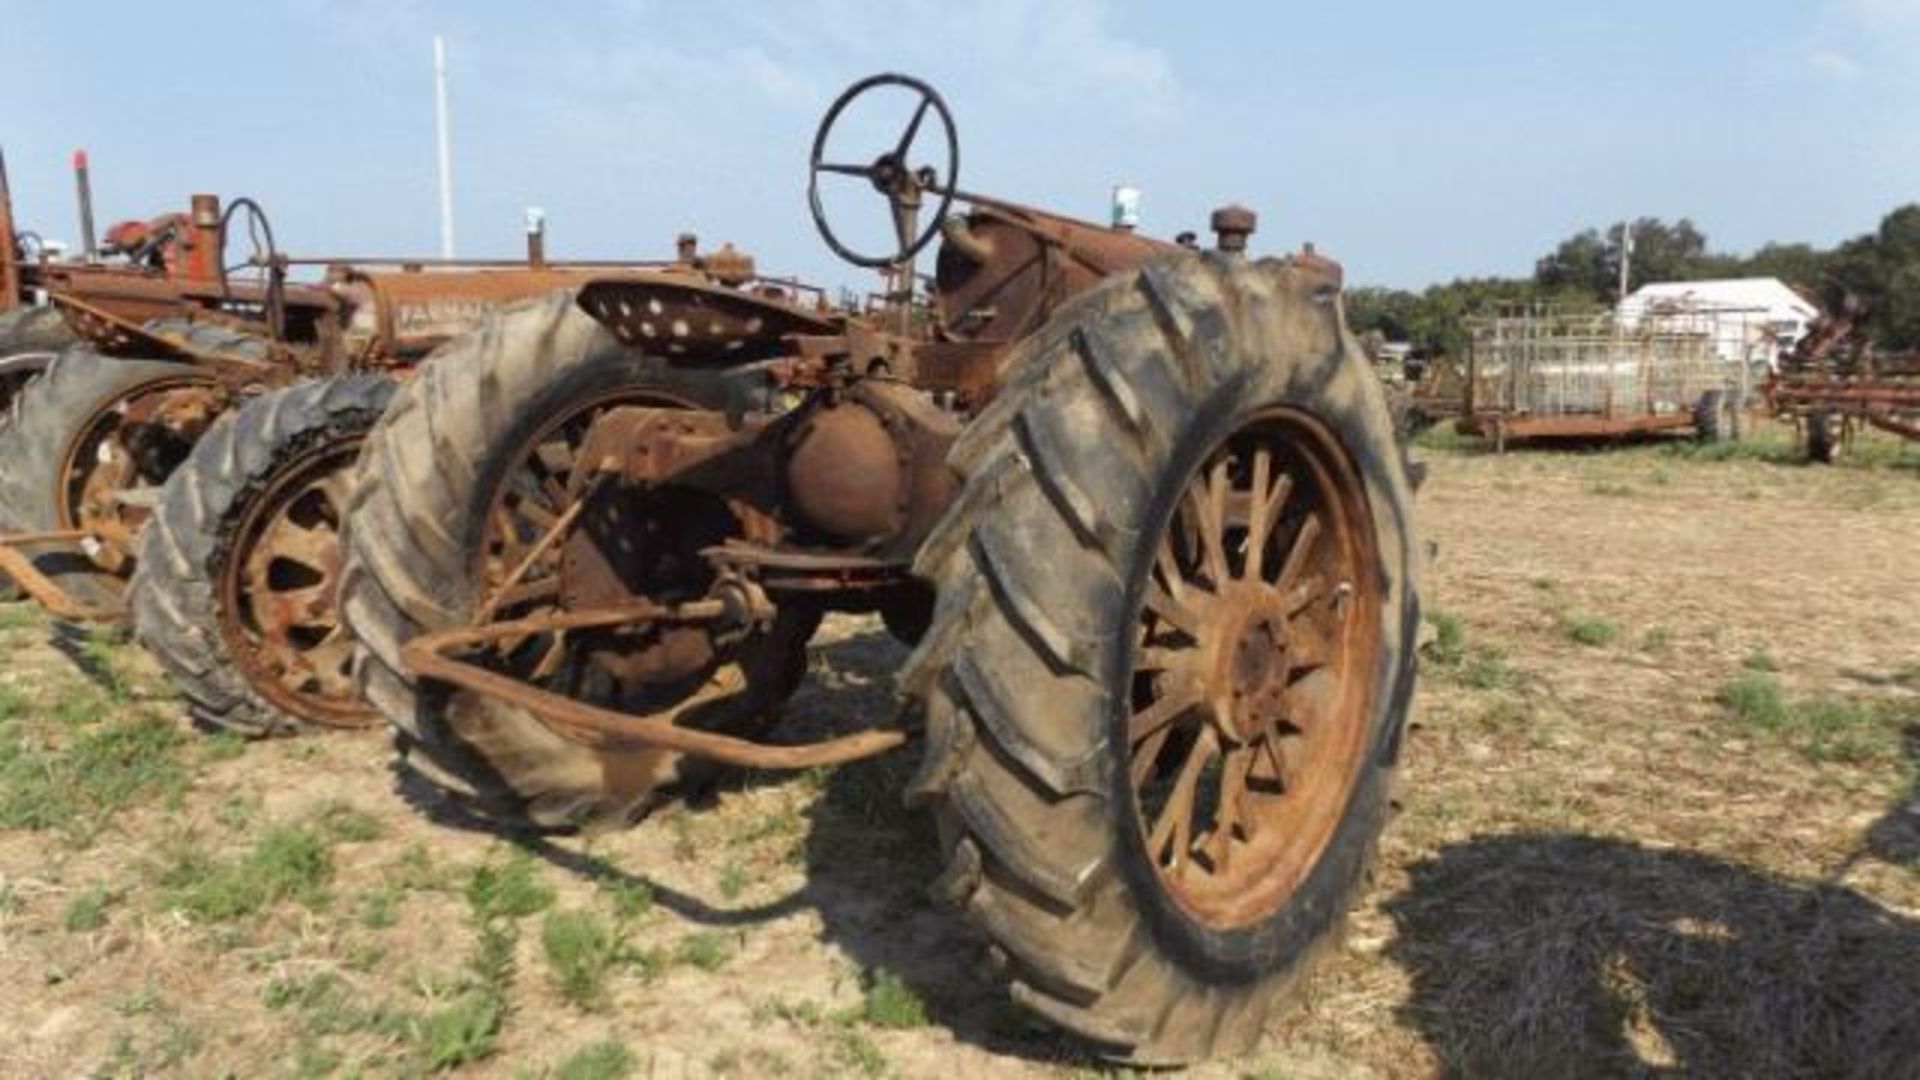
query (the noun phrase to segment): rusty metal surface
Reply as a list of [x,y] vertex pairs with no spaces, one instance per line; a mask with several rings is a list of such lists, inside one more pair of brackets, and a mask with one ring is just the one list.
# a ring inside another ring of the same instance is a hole
[[664,711],[641,717],[578,701],[450,657],[454,653],[505,639],[524,638],[559,630],[711,623],[772,618],[773,610],[763,597],[743,592],[738,599],[710,598],[671,606],[641,600],[624,606],[579,613],[565,613],[425,635],[412,639],[402,649],[403,660],[415,673],[528,710],[565,736],[607,749],[656,748],[694,754],[743,768],[798,769],[836,765],[878,755],[905,744],[907,733],[896,730],[869,730],[803,745],[773,745],[680,726],[676,720],[721,695],[710,687]]
[[661,274],[596,279],[579,290],[578,306],[610,329],[623,343],[679,363],[704,365],[744,363],[786,354],[785,338],[794,334],[831,334],[839,328],[835,320],[791,304],[689,276]]
[[[853,313],[800,306],[798,290],[748,282],[752,267],[699,261],[688,237],[673,268],[591,280],[580,289],[577,304],[632,349],[682,367],[736,368],[754,361],[770,392],[752,403],[704,412],[654,405],[607,408],[565,442],[528,457],[547,494],[515,503],[529,514],[483,562],[479,613],[472,625],[414,640],[403,653],[414,673],[530,711],[563,736],[608,745],[669,749],[767,769],[850,760],[900,744],[903,732],[870,732],[805,748],[771,747],[678,727],[674,720],[702,702],[698,677],[763,639],[768,625],[791,610],[879,610],[910,639],[926,625],[932,597],[908,575],[914,554],[957,496],[958,480],[946,460],[967,420],[994,398],[1008,352],[1073,297],[1109,278],[1186,247],[959,190],[956,152],[937,167],[921,167],[909,152],[923,119],[951,125],[937,94],[919,81],[888,75],[860,83],[838,100],[815,138],[811,182],[833,173],[866,181],[887,204],[900,246],[886,259],[866,259],[839,243],[815,197],[815,224],[840,254],[884,271],[879,301]],[[1321,641],[1368,631],[1331,629],[1324,613],[1373,585],[1359,574],[1365,508],[1312,456],[1291,463],[1320,472],[1294,478],[1319,492],[1321,521],[1293,536],[1293,552],[1313,548],[1317,528],[1329,536],[1310,554],[1273,556],[1284,586],[1260,578],[1258,564],[1233,583],[1216,572],[1187,595],[1222,632],[1204,631],[1201,651],[1250,702],[1230,741],[1252,746],[1295,718],[1287,676],[1259,663],[1286,649],[1316,621]],[[865,89],[889,84],[918,92],[920,102],[898,141],[866,165],[824,160],[821,149],[841,107]],[[1266,452],[1243,463],[1259,477],[1205,496],[1213,513],[1193,529],[1270,529],[1286,493],[1266,486],[1278,459]],[[550,683],[569,649],[626,686],[681,693],[640,716],[554,693]],[[1257,219],[1242,207],[1226,207],[1213,220],[1222,252],[1243,252]],[[917,296],[916,251],[943,236],[930,295]],[[1306,247],[1292,264],[1338,289],[1340,265]],[[1336,760],[1353,749],[1328,734],[1328,775],[1351,775]],[[1296,556],[1317,577],[1294,580]],[[491,665],[457,657],[491,649]],[[963,218],[944,213],[956,201],[969,207]]]
[[1131,665],[1139,691],[1126,727],[1135,821],[1146,853],[1168,892],[1210,927],[1232,930],[1269,916],[1297,888],[1329,842],[1364,755],[1372,698],[1370,673],[1362,671],[1379,649],[1377,547],[1363,486],[1326,426],[1302,414],[1281,410],[1254,419],[1214,450],[1187,483],[1178,512],[1159,541]]
[[378,715],[362,701],[349,671],[354,642],[340,623],[335,606],[341,560],[340,529],[345,520],[352,468],[361,440],[323,442],[316,450],[276,471],[273,485],[249,501],[247,511],[219,556],[220,570],[215,587],[221,615],[220,630],[243,675],[261,695],[292,716],[327,726],[355,728],[377,723]]
[[1532,416],[1495,413],[1480,413],[1460,418],[1457,429],[1464,434],[1519,440],[1561,438],[1603,438],[1664,431],[1691,429],[1695,423],[1690,413],[1646,413],[1609,416],[1595,415]]
[[47,545],[72,546],[76,552],[89,535],[83,530],[52,530],[37,532],[0,535],[0,574],[12,580],[30,598],[55,618],[77,622],[119,623],[130,617],[124,605],[93,606],[80,601],[39,569],[33,556],[20,549]]
[[1778,416],[1802,420],[1819,414],[1862,422],[1907,439],[1920,441],[1920,350],[1892,355],[1877,352],[1857,329],[1865,310],[1855,298],[1849,295],[1838,312],[1819,321],[1782,362],[1779,370],[1768,379],[1762,391],[1772,411]]
[[12,208],[10,188],[4,155],[0,152],[0,312],[5,312],[24,302],[24,293],[20,262],[21,253],[16,239],[17,231]]

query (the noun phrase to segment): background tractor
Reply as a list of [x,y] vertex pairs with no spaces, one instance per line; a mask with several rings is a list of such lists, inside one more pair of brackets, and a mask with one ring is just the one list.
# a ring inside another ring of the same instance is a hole
[[[0,568],[58,618],[91,621],[126,620],[174,678],[201,721],[254,735],[290,731],[302,723],[349,725],[369,722],[346,675],[350,649],[333,616],[338,531],[345,511],[347,474],[366,430],[385,408],[397,377],[503,304],[571,285],[632,273],[674,275],[728,288],[753,280],[752,260],[730,249],[703,256],[686,236],[675,259],[651,264],[549,263],[535,233],[526,262],[290,258],[277,251],[267,217],[252,200],[238,200],[222,212],[216,197],[195,196],[190,217],[155,221],[147,232],[157,238],[125,266],[70,266],[43,259],[22,271],[22,278],[49,297],[81,344],[40,356],[1,430]],[[318,282],[291,282],[292,269],[323,268]]]
[[[1256,260],[1244,251],[1255,216],[1234,206],[1213,215],[1217,249],[1201,252],[961,190],[952,115],[932,87],[902,75],[861,80],[832,104],[812,144],[810,194],[815,224],[833,251],[886,274],[886,302],[850,315],[681,278],[604,278],[498,315],[423,367],[368,435],[354,486],[340,596],[361,687],[394,727],[405,766],[479,816],[547,828],[631,823],[699,763],[798,769],[846,762],[919,741],[922,764],[906,798],[936,816],[946,863],[934,892],[961,907],[997,948],[1018,1002],[1132,1062],[1174,1062],[1245,1048],[1345,913],[1380,831],[1414,681],[1418,559],[1406,465],[1377,381],[1342,321],[1338,265],[1312,255]],[[907,705],[898,718],[800,745],[763,737],[805,669],[803,645],[827,611],[873,612],[915,649],[898,679]],[[888,204],[888,251],[864,251],[826,208],[850,192],[876,193]],[[899,110],[898,135],[850,155],[844,125],[890,103]],[[938,239],[929,288],[915,259]]]

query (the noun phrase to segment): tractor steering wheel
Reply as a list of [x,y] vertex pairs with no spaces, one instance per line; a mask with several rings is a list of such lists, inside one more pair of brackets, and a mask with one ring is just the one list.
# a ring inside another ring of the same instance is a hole
[[[270,270],[278,254],[269,220],[260,205],[250,197],[242,197],[234,200],[228,205],[219,222],[219,275],[223,293],[230,293],[229,276],[236,271],[247,269],[262,271]],[[247,259],[230,264],[227,253],[231,244],[232,224],[236,214],[244,210],[246,215],[245,224],[250,247]]]
[[[831,106],[817,131],[810,158],[809,199],[813,221],[828,246],[847,262],[874,269],[903,265],[931,241],[948,212],[954,197],[959,164],[957,134],[950,112],[940,95],[924,81],[905,75],[888,73],[870,76],[853,84]],[[901,86],[915,93],[919,99],[911,118],[898,141],[868,164],[824,162],[823,157],[831,131],[845,109],[860,95],[883,86]],[[820,181],[823,173],[864,179],[890,203],[899,248],[886,256],[871,256],[853,250],[841,241],[828,222],[821,196]],[[945,135],[946,155],[944,172],[931,165],[913,166],[910,159],[911,148],[929,111],[935,112]],[[923,229],[918,224],[923,195],[929,191],[940,197],[935,212]]]
[[[235,271],[252,269],[261,275],[264,287],[263,303],[268,330],[275,341],[283,339],[285,331],[284,272],[269,220],[263,208],[251,197],[239,197],[228,205],[219,222],[218,275],[223,298],[232,301],[232,291],[230,277]],[[228,259],[234,217],[243,210],[250,249],[246,260],[231,264]]]

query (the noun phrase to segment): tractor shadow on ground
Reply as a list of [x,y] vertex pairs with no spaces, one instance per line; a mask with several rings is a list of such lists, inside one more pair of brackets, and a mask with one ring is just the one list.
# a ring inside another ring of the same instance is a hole
[[[948,1030],[958,1040],[994,1053],[1059,1064],[1090,1066],[1096,1062],[1079,1044],[1034,1020],[1011,1001],[1004,982],[992,972],[986,940],[969,926],[963,914],[940,903],[929,891],[943,869],[942,848],[931,815],[905,807],[904,794],[920,763],[922,748],[917,741],[891,753],[831,770],[809,809],[804,852],[808,900],[821,916],[824,941],[840,949],[870,979],[883,972],[898,978],[923,1003],[929,1024]],[[877,630],[835,642],[816,654],[810,683],[787,711],[796,719],[781,730],[788,737],[817,738],[885,718],[898,708],[893,681],[910,651]]]
[[1920,874],[1920,724],[1913,724],[1903,730],[1902,737],[1909,773],[1913,778],[1913,787],[1867,830],[1865,841],[1865,853],[1877,859],[1911,868],[1916,874]]
[[1433,1046],[1446,1076],[1501,1077],[1670,1074],[1714,1076],[1907,1076],[1920,1058],[1920,925],[1845,887],[1779,878],[1708,856],[1619,840],[1566,834],[1518,834],[1472,840],[1451,846],[1410,868],[1411,885],[1385,904],[1399,931],[1387,955],[1409,973],[1413,993],[1398,1013]]
[[131,632],[123,626],[77,624],[49,618],[46,629],[47,645],[66,659],[88,681],[111,696],[117,697],[130,692],[124,674],[112,661],[112,650],[133,647]]
[[[810,775],[736,770],[722,773],[707,786],[684,794],[685,810],[698,814],[726,791],[812,782],[820,788],[804,810],[804,884],[786,895],[758,905],[723,906],[619,867],[550,834],[502,829],[497,823],[461,812],[403,770],[397,773],[401,795],[441,826],[495,834],[564,872],[597,882],[646,885],[658,906],[694,925],[717,928],[752,927],[810,910],[819,914],[823,941],[837,948],[870,979],[882,971],[897,977],[923,1003],[929,1024],[947,1029],[958,1039],[997,1053],[1057,1063],[1092,1064],[1073,1042],[1031,1020],[1009,1000],[1004,984],[989,973],[985,941],[970,930],[961,914],[940,906],[927,891],[941,870],[938,837],[928,815],[904,808],[903,790],[920,762],[917,741],[889,754]],[[813,646],[808,681],[787,705],[773,740],[802,742],[845,733],[889,719],[898,706],[892,681],[909,651],[876,629]]]

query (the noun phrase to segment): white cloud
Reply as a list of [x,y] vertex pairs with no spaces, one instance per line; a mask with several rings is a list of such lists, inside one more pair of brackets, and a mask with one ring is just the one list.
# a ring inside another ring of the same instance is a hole
[[1817,48],[1808,55],[1808,62],[1817,73],[1836,81],[1847,82],[1855,80],[1861,73],[1860,65],[1848,55],[1838,50],[1829,48]]

